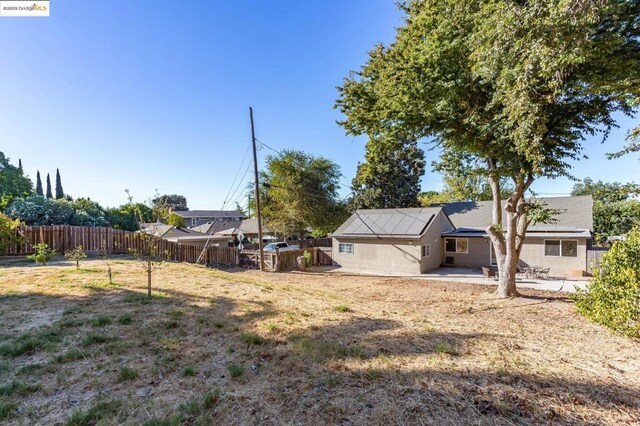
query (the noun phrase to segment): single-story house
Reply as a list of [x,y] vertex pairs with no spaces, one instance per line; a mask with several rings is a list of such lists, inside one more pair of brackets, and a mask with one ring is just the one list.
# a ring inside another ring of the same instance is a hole
[[[333,259],[338,265],[349,268],[390,273],[424,273],[441,266],[481,267],[495,265],[495,254],[485,229],[492,221],[492,201],[449,203],[424,208],[358,210],[332,234],[334,241]],[[552,225],[533,224],[527,231],[520,258],[520,266],[538,266],[549,269],[551,274],[562,275],[579,274],[587,270],[587,250],[591,247],[593,222],[592,215],[593,202],[591,196],[540,198],[547,208],[556,210],[555,221]]]

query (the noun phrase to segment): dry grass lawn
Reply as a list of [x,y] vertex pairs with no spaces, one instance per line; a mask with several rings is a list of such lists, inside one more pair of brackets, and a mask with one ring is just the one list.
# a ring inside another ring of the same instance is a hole
[[125,425],[234,424],[640,424],[640,343],[618,336],[581,318],[564,294],[524,291],[526,297],[510,300],[495,300],[488,287],[401,279],[340,275],[333,273],[294,273],[226,272],[185,264],[166,264],[154,274],[154,297],[145,297],[145,274],[136,262],[119,258],[114,266],[114,286],[105,282],[105,268],[98,259],[84,262],[80,271],[65,262],[41,268],[24,263],[0,265],[0,421],[14,424]]

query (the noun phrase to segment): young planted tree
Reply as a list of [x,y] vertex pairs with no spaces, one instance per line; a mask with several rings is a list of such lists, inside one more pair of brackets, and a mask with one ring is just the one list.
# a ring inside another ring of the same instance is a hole
[[141,266],[145,271],[147,278],[147,292],[149,297],[151,297],[152,291],[152,273],[157,270],[167,258],[168,256],[167,252],[161,249],[161,245],[162,239],[148,233],[142,232],[137,232],[136,237],[139,241],[139,248],[133,249],[129,249],[130,254],[134,256]]
[[[584,138],[602,132],[604,136],[615,123],[615,113],[631,114],[640,92],[640,3],[625,1],[534,0],[522,2],[504,0],[467,2],[452,0],[405,1],[400,7],[406,12],[405,24],[399,28],[394,42],[387,46],[379,45],[370,52],[368,61],[362,69],[344,81],[337,104],[346,117],[340,124],[351,134],[378,137],[389,134],[404,135],[410,140],[426,138],[443,150],[440,164],[446,167],[459,165],[486,179],[491,189],[493,204],[493,219],[486,231],[495,249],[499,272],[498,294],[502,297],[518,295],[514,276],[527,227],[536,219],[530,212],[539,211],[524,197],[536,179],[569,176],[571,161],[581,158]],[[507,177],[513,189],[503,203],[501,181]]]
[[64,192],[62,187],[60,173],[58,168],[56,171],[56,180],[55,193],[55,197],[56,199],[60,199],[64,198]]
[[101,245],[98,251],[98,255],[107,268],[108,283],[111,284],[113,283],[112,277],[111,254],[110,250],[108,246],[107,241],[102,240]]
[[[162,249],[162,239],[155,236],[158,235],[157,229],[151,228],[146,232],[138,231],[135,236],[138,240],[137,248],[133,248],[129,249],[130,254],[133,255],[145,271],[147,278],[147,293],[150,298],[152,294],[152,273],[157,270],[168,257],[168,253]],[[157,226],[162,223],[166,223],[168,209],[161,206],[153,209],[153,222]],[[133,199],[127,190],[130,205],[133,206],[135,212],[138,219],[138,228],[143,219],[144,212],[139,209],[135,209],[136,204],[133,203]]]
[[81,245],[79,245],[73,249],[65,251],[64,255],[66,259],[67,259],[76,263],[76,269],[79,270],[80,268],[80,262],[88,256]]
[[48,261],[52,260],[55,256],[55,250],[51,249],[48,244],[44,243],[39,243],[34,246],[34,254],[26,256],[27,258],[36,262],[40,262],[43,266],[46,266]]

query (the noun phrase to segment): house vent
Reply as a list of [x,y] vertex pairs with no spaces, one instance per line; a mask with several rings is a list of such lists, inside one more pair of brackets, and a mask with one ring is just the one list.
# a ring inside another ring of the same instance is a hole
[[452,256],[446,256],[445,259],[445,265],[449,266],[453,266],[454,264],[454,259],[456,259]]

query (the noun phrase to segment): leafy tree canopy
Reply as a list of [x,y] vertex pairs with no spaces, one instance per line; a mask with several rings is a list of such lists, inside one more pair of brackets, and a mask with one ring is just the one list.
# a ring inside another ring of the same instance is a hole
[[417,142],[404,140],[387,136],[374,139],[370,139],[366,146],[365,162],[358,165],[356,176],[353,180],[351,188],[353,192],[352,207],[356,209],[361,208],[391,208],[414,207],[419,206],[420,180],[425,171],[424,152],[417,146]]
[[154,208],[167,208],[173,211],[184,211],[188,210],[186,197],[180,195],[174,194],[168,195],[164,194],[154,198],[152,202]]
[[22,199],[15,200],[6,210],[7,215],[15,219],[19,219],[28,225],[63,225],[86,226],[107,226],[108,223],[104,216],[102,208],[96,203],[90,200],[81,198],[74,201],[70,201],[66,199],[50,199],[37,195],[33,195]]
[[105,218],[110,223],[113,228],[131,231],[135,231],[139,230],[139,221],[146,222],[153,222],[153,213],[152,208],[142,203],[128,203],[119,207],[109,208],[105,210]]
[[0,254],[2,254],[6,248],[22,242],[22,236],[18,234],[18,229],[21,225],[20,221],[16,219],[12,219],[5,215],[0,212]]
[[[597,134],[605,136],[615,124],[614,113],[633,114],[635,100],[640,97],[640,3],[621,0],[534,0],[523,2],[504,0],[491,1],[424,0],[401,3],[407,17],[390,46],[378,45],[371,51],[364,67],[343,81],[337,105],[346,117],[340,124],[351,134],[366,134],[370,137],[392,134],[411,140],[429,139],[442,150],[441,165],[461,164],[489,180],[494,202],[493,223],[487,230],[496,252],[500,278],[498,293],[502,296],[516,295],[515,272],[526,229],[530,222],[525,194],[537,178],[569,175],[570,161],[581,159],[584,137]],[[500,179],[507,177],[514,190],[501,208]]]
[[9,204],[15,199],[28,196],[33,193],[33,184],[29,178],[25,176],[21,167],[17,167],[11,164],[6,156],[0,151],[0,211],[4,211]]
[[310,229],[326,233],[335,230],[345,218],[346,214],[345,206],[338,197],[339,180],[341,176],[340,169],[338,165],[323,157],[315,157],[301,151],[287,150],[278,155],[269,155],[266,159],[266,167],[261,173],[261,179],[264,184],[261,194],[261,202],[264,219],[268,226],[283,234],[287,234],[304,231]]
[[592,195],[594,202],[593,214],[594,226],[594,238],[597,243],[602,244],[606,242],[608,237],[623,235],[630,231],[633,227],[640,224],[640,201],[632,197],[640,195],[640,185],[633,183],[622,184],[618,182],[609,183],[601,181],[594,182],[591,178],[585,178],[583,181],[575,184],[571,193],[573,195]]
[[168,225],[172,225],[178,227],[185,227],[186,225],[184,217],[181,216],[175,213],[170,213],[167,219],[167,223]]
[[605,203],[617,202],[626,200],[630,197],[636,195],[640,195],[640,185],[633,183],[622,184],[618,182],[609,183],[601,181],[594,182],[592,179],[587,177],[581,182],[574,184],[571,195],[575,196],[584,195],[592,195],[594,201],[599,201]]

